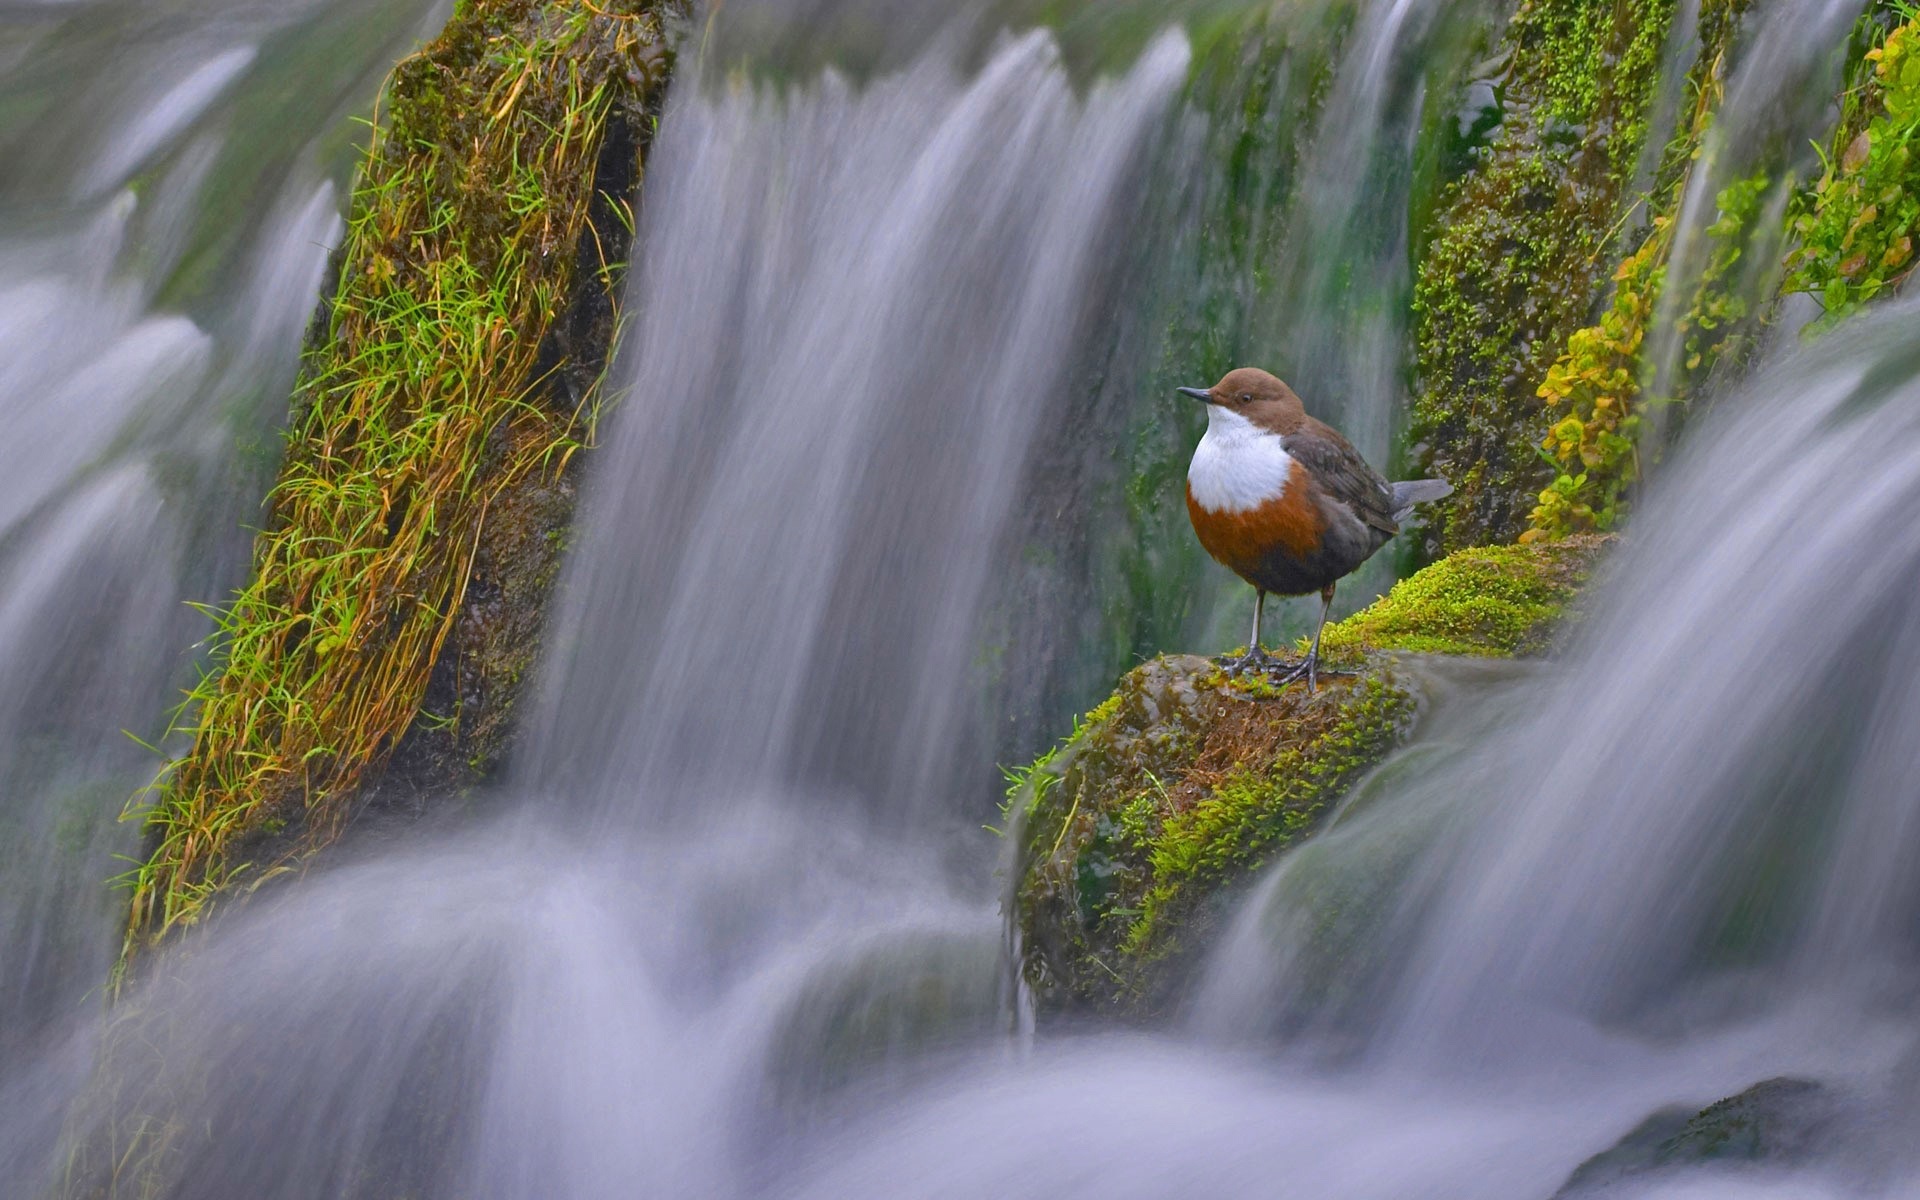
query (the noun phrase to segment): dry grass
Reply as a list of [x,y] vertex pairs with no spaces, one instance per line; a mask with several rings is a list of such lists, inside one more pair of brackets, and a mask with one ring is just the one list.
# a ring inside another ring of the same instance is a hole
[[445,34],[397,68],[387,90],[388,120],[373,136],[355,195],[325,339],[310,352],[251,581],[230,604],[205,609],[218,623],[210,664],[175,716],[193,744],[131,808],[151,836],[149,856],[124,878],[132,892],[126,939],[128,954],[205,915],[210,898],[246,873],[254,883],[337,836],[358,782],[390,752],[417,716],[433,665],[452,630],[491,504],[533,472],[558,472],[589,438],[600,387],[575,395],[556,385],[567,365],[548,337],[577,283],[610,286],[620,264],[595,259],[588,213],[609,124],[655,105],[671,65],[658,3],[463,3]]

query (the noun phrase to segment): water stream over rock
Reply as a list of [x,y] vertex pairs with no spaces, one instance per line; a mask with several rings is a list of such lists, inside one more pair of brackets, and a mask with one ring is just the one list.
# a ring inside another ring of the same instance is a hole
[[[136,847],[137,829],[115,818],[162,761],[127,735],[156,739],[205,623],[186,606],[230,587],[245,555],[245,522],[272,474],[274,437],[334,234],[351,118],[393,59],[428,26],[430,3],[209,3],[0,5],[0,424],[0,680],[0,965],[0,1077],[106,981],[121,925],[116,892],[102,886]],[[11,1106],[0,1126],[0,1154],[31,1121]]]
[[[27,1193],[223,1197],[1240,1196],[1545,1198],[1653,1113],[1701,1107],[1778,1076],[1811,1081],[1826,1137],[1805,1157],[1663,1174],[1601,1164],[1579,1184],[1613,1196],[1904,1196],[1920,1185],[1914,1143],[1919,675],[1920,348],[1910,305],[1779,352],[1702,424],[1644,511],[1573,653],[1555,665],[1430,668],[1423,734],[1249,892],[1181,1022],[1157,1033],[1028,1028],[1006,981],[990,819],[992,759],[1035,738],[1000,726],[1115,664],[1072,660],[1106,599],[1027,518],[1112,529],[1125,514],[1091,510],[1117,438],[1164,408],[1102,377],[1150,357],[1164,261],[1136,243],[1192,244],[1210,175],[1208,114],[1190,102],[1197,47],[1178,27],[1154,34],[1122,69],[1075,77],[1052,31],[915,41],[910,64],[856,82],[835,69],[793,80],[688,65],[650,159],[616,409],[596,452],[526,743],[483,819],[367,838],[177,945],[103,1017],[83,999],[111,964],[113,815],[153,762],[117,730],[151,731],[197,626],[179,603],[231,583],[256,473],[236,466],[273,425],[336,226],[336,129],[428,15],[421,6],[340,4],[178,15],[182,41],[40,15],[20,53],[52,71],[60,46],[175,48],[125,75],[63,155],[0,167],[0,413],[17,436],[0,450],[0,854],[0,1175]],[[1408,199],[1425,86],[1392,64],[1459,60],[1492,15],[1473,5],[1380,0],[1310,49],[1334,65],[1320,135],[1300,162],[1270,331],[1370,454],[1385,459],[1401,405]]]

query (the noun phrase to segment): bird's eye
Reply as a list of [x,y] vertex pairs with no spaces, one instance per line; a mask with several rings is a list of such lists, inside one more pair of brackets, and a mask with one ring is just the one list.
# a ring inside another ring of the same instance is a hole
[[1250,403],[1253,398],[1251,393],[1244,392],[1239,395],[1239,401],[1244,404],[1246,403]]

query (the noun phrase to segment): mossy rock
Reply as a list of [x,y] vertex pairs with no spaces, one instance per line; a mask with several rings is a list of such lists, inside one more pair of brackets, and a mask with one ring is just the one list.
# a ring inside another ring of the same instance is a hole
[[1608,535],[1584,535],[1554,542],[1461,550],[1398,584],[1384,598],[1325,631],[1323,648],[1331,659],[1349,659],[1369,650],[1399,650],[1424,653],[1503,657],[1544,653],[1551,648],[1599,553],[1616,539]]
[[1621,216],[1635,202],[1631,185],[1646,139],[1661,53],[1675,5],[1665,0],[1524,0],[1504,34],[1497,69],[1477,87],[1494,97],[1498,120],[1468,156],[1466,171],[1448,184],[1426,230],[1415,285],[1414,357],[1419,389],[1412,408],[1410,433],[1422,468],[1451,480],[1455,493],[1430,509],[1429,550],[1436,552],[1513,540],[1552,474],[1538,453],[1548,422],[1536,391],[1571,332],[1587,324],[1621,253]]
[[1138,667],[1062,748],[1033,766],[1015,797],[1019,819],[1021,969],[1045,1011],[1095,1010],[1150,1016],[1171,1004],[1176,973],[1165,968],[1201,944],[1224,908],[1221,892],[1303,835],[1353,778],[1400,741],[1415,711],[1414,696],[1389,668],[1324,681],[1319,691],[1231,681],[1207,658],[1170,655]]
[[684,0],[466,0],[437,38],[394,68],[355,187],[333,286],[316,320],[247,586],[213,611],[218,625],[205,671],[179,712],[194,745],[147,794],[144,861],[133,870],[124,959],[203,919],[217,904],[326,848],[378,799],[381,782],[418,811],[486,777],[507,751],[520,684],[531,672],[573,500],[578,453],[589,445],[614,338],[638,188],[669,80]]
[[1061,746],[1016,775],[1009,801],[1017,850],[1015,895],[1021,970],[1044,1015],[1097,1012],[1149,1020],[1176,1005],[1191,956],[1206,945],[1241,883],[1305,835],[1358,778],[1404,740],[1420,707],[1416,687],[1397,661],[1399,651],[1495,657],[1547,652],[1606,538],[1588,537],[1558,543],[1464,550],[1404,581],[1379,602],[1327,631],[1325,646],[1332,666],[1349,668],[1311,692],[1297,684],[1278,688],[1262,679],[1229,680],[1211,659],[1165,655],[1131,671]]

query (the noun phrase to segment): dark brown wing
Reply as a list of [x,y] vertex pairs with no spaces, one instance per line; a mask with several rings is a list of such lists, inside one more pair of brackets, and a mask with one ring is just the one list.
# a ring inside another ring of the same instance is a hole
[[1360,521],[1387,536],[1398,533],[1398,526],[1393,517],[1392,490],[1386,481],[1337,431],[1309,417],[1302,429],[1284,439],[1283,444],[1288,454],[1308,468],[1331,498],[1346,505]]

